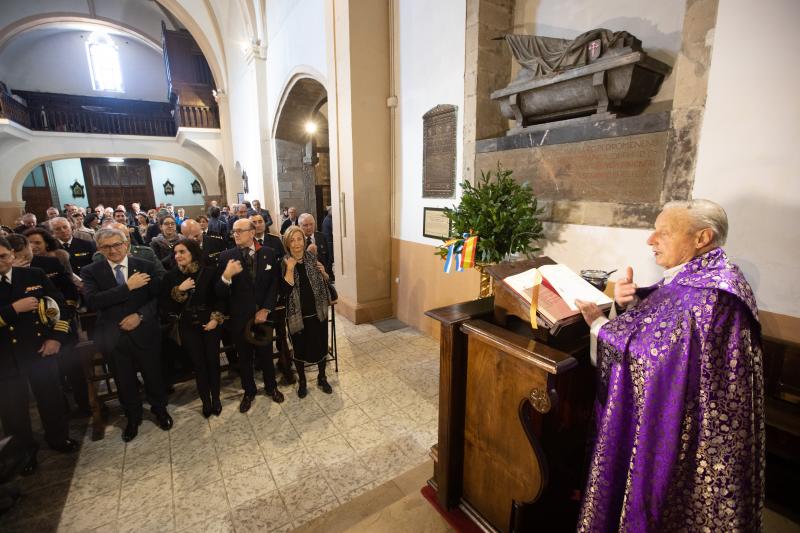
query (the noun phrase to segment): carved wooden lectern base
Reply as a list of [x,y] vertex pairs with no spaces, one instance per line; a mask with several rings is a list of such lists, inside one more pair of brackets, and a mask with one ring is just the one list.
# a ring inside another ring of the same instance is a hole
[[[441,322],[439,433],[438,443],[434,450],[435,471],[431,482],[444,509],[459,506],[484,529],[502,531],[574,531],[589,451],[586,445],[594,393],[594,369],[588,364],[588,330],[567,329],[546,343],[533,337],[543,337],[508,312],[496,313],[493,297],[427,311],[427,315]],[[497,323],[496,316],[505,317],[502,325]]]

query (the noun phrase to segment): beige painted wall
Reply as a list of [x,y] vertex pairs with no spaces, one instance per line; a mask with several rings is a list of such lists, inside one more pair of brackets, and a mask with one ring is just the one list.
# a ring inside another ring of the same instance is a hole
[[394,280],[392,294],[396,317],[407,324],[420,330],[430,336],[438,338],[439,332],[439,323],[425,316],[424,311],[459,302],[478,298],[480,278],[476,270],[470,269],[460,273],[444,274],[443,269],[443,260],[434,254],[434,246],[392,238],[392,276]]

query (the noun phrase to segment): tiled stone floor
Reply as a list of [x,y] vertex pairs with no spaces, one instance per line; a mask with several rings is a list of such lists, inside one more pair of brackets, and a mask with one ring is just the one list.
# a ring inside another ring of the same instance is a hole
[[309,374],[309,395],[300,401],[293,386],[281,387],[287,400],[279,406],[261,394],[246,415],[238,413],[239,380],[223,380],[223,414],[203,420],[192,382],[182,383],[171,397],[169,409],[176,423],[170,432],[161,431],[147,418],[141,427],[139,437],[126,445],[121,439],[122,417],[111,422],[104,440],[92,443],[85,427],[79,428],[86,435],[79,453],[66,456],[42,450],[37,474],[17,481],[26,493],[19,505],[0,519],[1,531],[94,531],[103,532],[218,531],[289,531],[426,461],[429,447],[436,441],[438,390],[438,344],[411,328],[383,334],[372,325],[354,325],[337,315],[339,373],[335,373],[330,363],[328,375],[335,393],[328,396],[315,387],[315,374]]

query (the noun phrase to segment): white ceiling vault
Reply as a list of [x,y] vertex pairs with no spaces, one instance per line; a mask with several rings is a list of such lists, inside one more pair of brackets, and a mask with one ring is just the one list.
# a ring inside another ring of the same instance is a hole
[[[122,35],[136,40],[160,52],[161,26],[162,20],[168,29],[186,29],[191,33],[205,55],[219,88],[224,90],[227,85],[228,61],[226,54],[239,53],[239,49],[263,48],[266,42],[266,26],[265,22],[266,0],[49,0],[45,2],[32,2],[28,0],[3,0],[3,8],[0,12],[0,53],[13,41],[20,38],[32,41],[49,37],[58,31],[84,31],[101,29],[113,35]],[[231,28],[236,28],[238,35],[231,35]]]

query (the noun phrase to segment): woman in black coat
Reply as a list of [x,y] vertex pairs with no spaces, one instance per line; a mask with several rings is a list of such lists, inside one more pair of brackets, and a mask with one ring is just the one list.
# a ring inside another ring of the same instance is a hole
[[306,251],[306,239],[302,230],[297,226],[290,226],[283,235],[284,247],[287,253],[283,260],[283,285],[285,293],[287,328],[291,338],[294,358],[299,380],[298,396],[303,399],[307,394],[307,384],[304,370],[306,365],[316,363],[319,371],[317,379],[318,386],[327,394],[332,394],[332,389],[326,378],[325,359],[328,352],[328,314],[330,299],[327,285],[328,276],[323,265],[317,260],[316,255]]
[[203,266],[201,250],[196,242],[185,239],[173,245],[173,255],[177,266],[166,274],[161,283],[160,310],[177,320],[177,327],[181,345],[191,356],[195,370],[196,384],[202,403],[202,415],[207,418],[212,414],[217,415],[221,414],[220,389],[220,326],[224,319],[224,303],[216,298],[214,288],[216,278],[215,269]]

